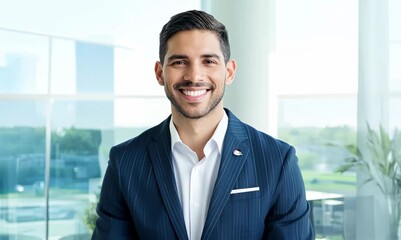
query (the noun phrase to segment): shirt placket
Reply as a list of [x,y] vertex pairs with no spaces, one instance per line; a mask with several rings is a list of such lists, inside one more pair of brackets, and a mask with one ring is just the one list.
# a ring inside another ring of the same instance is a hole
[[190,189],[190,219],[191,239],[196,239],[196,236],[200,236],[200,232],[202,231],[202,204],[204,204],[201,197],[202,182],[201,178],[202,174],[202,164],[197,163],[193,168],[191,172]]

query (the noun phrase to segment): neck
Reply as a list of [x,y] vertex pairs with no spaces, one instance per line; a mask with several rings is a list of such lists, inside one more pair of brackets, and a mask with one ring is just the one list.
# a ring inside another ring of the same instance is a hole
[[208,115],[198,119],[190,119],[185,117],[178,113],[173,111],[172,118],[173,122],[182,141],[195,152],[196,152],[200,161],[204,156],[203,150],[206,144],[212,136],[220,121],[224,113],[224,108],[217,108],[212,111]]

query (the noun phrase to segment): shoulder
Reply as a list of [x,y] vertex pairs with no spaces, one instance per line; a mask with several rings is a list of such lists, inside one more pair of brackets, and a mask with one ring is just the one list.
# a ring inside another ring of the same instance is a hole
[[264,132],[260,131],[249,125],[245,124],[244,123],[244,128],[245,128],[249,137],[250,142],[251,146],[258,148],[260,148],[266,151],[274,154],[275,153],[283,157],[290,151],[294,151],[294,147],[292,146],[288,143],[282,140],[272,136]]
[[235,135],[239,138],[247,139],[250,143],[253,148],[260,148],[271,151],[278,151],[282,153],[288,151],[293,147],[288,143],[284,141],[259,130],[252,126],[239,120],[235,115],[228,110],[226,110],[229,117],[229,131]]

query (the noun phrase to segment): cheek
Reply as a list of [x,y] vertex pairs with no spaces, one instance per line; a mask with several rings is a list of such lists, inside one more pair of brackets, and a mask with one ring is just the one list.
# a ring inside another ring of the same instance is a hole
[[216,84],[220,85],[228,83],[227,82],[227,75],[225,71],[219,71],[219,72],[214,74],[213,76],[213,80],[214,79]]
[[174,70],[166,70],[164,73],[163,77],[164,77],[166,84],[172,82],[176,82],[180,80],[181,78],[179,77],[183,75],[178,71]]

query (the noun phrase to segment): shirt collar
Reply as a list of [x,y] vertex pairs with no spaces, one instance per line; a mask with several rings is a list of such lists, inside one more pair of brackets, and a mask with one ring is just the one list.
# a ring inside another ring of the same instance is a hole
[[[213,141],[217,144],[220,155],[221,153],[225,134],[227,130],[228,126],[228,117],[226,113],[224,111],[223,116],[218,125],[214,133],[211,138],[208,142]],[[169,125],[169,127],[171,138],[171,149],[173,150],[174,145],[177,143],[181,143],[183,144],[180,138],[175,126],[173,122],[173,118],[171,117]]]

